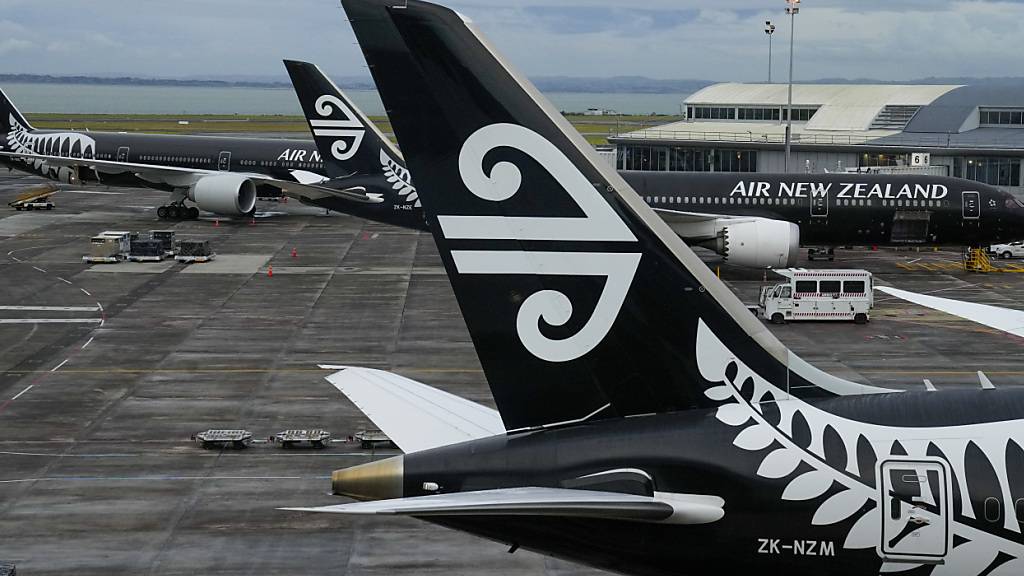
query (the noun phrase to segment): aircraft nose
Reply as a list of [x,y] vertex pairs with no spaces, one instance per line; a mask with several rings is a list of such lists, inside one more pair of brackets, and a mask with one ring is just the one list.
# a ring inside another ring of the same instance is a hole
[[404,497],[404,455],[390,458],[335,471],[332,475],[332,494],[341,495],[363,501],[383,500]]

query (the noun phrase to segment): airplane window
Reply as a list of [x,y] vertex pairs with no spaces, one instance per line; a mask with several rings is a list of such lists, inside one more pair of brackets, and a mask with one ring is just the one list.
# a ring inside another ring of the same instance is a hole
[[996,498],[989,498],[985,500],[985,519],[989,522],[997,522],[1001,519],[1000,501]]

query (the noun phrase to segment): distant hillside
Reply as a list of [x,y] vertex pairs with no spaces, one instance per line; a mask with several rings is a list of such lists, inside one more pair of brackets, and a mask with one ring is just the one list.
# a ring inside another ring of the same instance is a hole
[[[540,76],[532,79],[540,90],[546,92],[672,94],[690,94],[717,82],[708,80],[688,79],[655,79],[639,76],[620,76],[607,78],[556,76]],[[291,89],[291,85],[286,77],[237,76],[219,80],[208,77],[178,78],[148,78],[130,77],[62,76],[30,74],[0,74],[0,83],[119,85],[161,86],[236,87]],[[827,78],[802,82],[809,84],[923,84],[927,85],[948,84],[966,84],[996,86],[1024,86],[1024,77],[980,78],[954,77],[930,77],[897,81],[870,79]],[[372,78],[359,76],[333,76],[334,80],[343,88],[354,90],[376,90]]]

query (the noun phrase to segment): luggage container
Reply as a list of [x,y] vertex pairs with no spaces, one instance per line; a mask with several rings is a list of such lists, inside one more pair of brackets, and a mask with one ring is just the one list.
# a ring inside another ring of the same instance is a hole
[[151,239],[158,240],[162,243],[163,250],[166,256],[174,256],[176,247],[175,241],[176,231],[172,230],[151,230]]
[[121,238],[107,236],[96,236],[90,239],[90,245],[89,254],[83,257],[83,261],[87,263],[119,263],[123,258]]
[[758,309],[762,317],[776,324],[782,324],[788,321],[808,320],[825,321],[831,320],[851,321],[861,325],[870,321],[870,311],[873,307],[873,279],[870,272],[863,270],[822,270],[790,269],[775,271],[787,279],[787,283],[762,288],[760,296]]
[[207,262],[213,260],[215,256],[208,240],[197,241],[195,240],[182,240],[177,243],[178,246],[176,259],[180,262],[192,263],[199,262]]
[[143,262],[159,262],[166,258],[162,240],[150,239],[144,239],[138,240],[132,242],[128,259],[132,261]]

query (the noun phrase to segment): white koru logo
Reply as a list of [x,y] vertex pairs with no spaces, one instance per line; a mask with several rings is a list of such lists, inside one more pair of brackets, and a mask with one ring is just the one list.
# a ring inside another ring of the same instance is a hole
[[331,95],[322,95],[316,101],[314,107],[318,115],[324,118],[329,118],[336,115],[344,117],[340,119],[308,119],[314,136],[319,137],[338,138],[330,146],[331,156],[340,161],[348,161],[356,155],[365,135],[365,128],[360,120],[348,105],[338,97]]
[[384,149],[380,150],[380,162],[386,178],[388,182],[401,198],[404,203],[413,203],[414,208],[421,208],[421,203],[418,193],[412,183],[412,179],[409,170],[394,160],[386,153]]
[[[449,239],[606,242],[637,242],[636,238],[589,181],[558,148],[538,134],[519,125],[495,124],[480,129],[466,140],[459,156],[459,170],[465,186],[477,197],[494,202],[504,202],[519,192],[523,180],[519,167],[508,161],[497,162],[487,175],[482,167],[485,155],[498,148],[514,148],[533,158],[555,178],[584,213],[586,217],[438,216],[438,222],[444,236]],[[641,253],[554,252],[550,251],[452,251],[452,257],[460,274],[505,274],[559,276],[599,276],[607,279],[593,314],[581,330],[566,339],[554,340],[540,332],[540,319],[550,326],[563,326],[572,318],[573,306],[566,294],[553,290],[541,290],[525,298],[517,315],[517,332],[525,348],[538,358],[551,362],[566,362],[582,357],[602,341],[616,320],[641,260]]]

